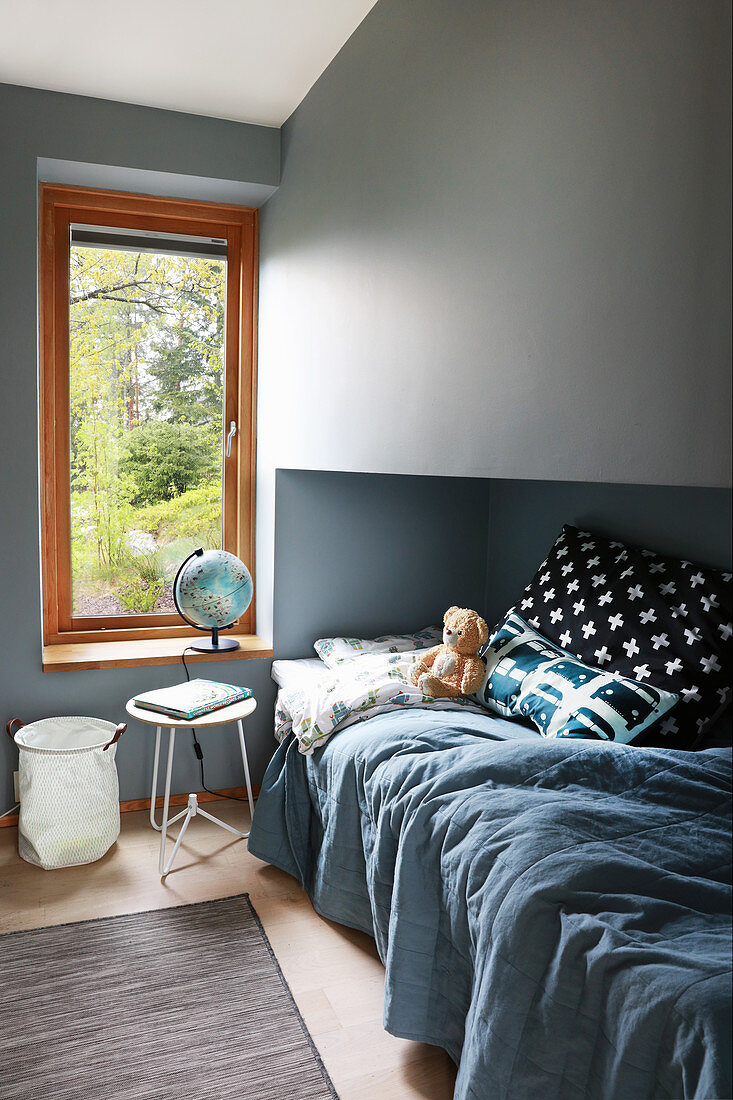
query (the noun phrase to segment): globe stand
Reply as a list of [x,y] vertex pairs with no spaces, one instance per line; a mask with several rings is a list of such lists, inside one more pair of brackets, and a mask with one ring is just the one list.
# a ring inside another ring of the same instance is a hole
[[239,642],[235,639],[227,637],[219,638],[219,632],[217,628],[212,628],[212,637],[190,644],[190,648],[203,652],[218,652],[231,651],[240,648]]

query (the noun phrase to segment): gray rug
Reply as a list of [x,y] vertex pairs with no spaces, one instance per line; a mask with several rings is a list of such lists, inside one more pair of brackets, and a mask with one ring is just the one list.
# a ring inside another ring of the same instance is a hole
[[0,1098],[12,1100],[168,1100],[189,1097],[195,1100],[323,1100],[337,1096],[247,895],[212,902],[0,935]]

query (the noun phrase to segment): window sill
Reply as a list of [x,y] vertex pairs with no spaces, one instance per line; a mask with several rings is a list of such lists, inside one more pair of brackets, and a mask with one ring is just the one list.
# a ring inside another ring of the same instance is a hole
[[[44,646],[42,653],[42,666],[44,672],[173,664],[179,663],[184,649],[199,640],[201,636],[115,641],[62,643]],[[239,660],[258,658],[273,658],[273,651],[256,635],[226,634],[240,642],[240,649],[217,654],[190,651],[186,653],[186,663]]]

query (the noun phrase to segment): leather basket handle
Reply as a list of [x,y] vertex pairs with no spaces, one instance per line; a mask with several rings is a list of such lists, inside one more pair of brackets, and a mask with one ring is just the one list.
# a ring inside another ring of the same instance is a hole
[[24,724],[18,717],[11,719],[6,723],[6,731],[11,740],[14,740],[14,732],[12,728],[17,722],[18,728],[22,728]]
[[127,728],[127,723],[121,723],[117,725],[114,735],[111,740],[103,747],[103,751],[105,751],[112,745],[118,741]]

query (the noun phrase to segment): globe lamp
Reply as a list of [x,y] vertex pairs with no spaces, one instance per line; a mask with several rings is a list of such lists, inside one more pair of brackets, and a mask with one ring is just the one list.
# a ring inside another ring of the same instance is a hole
[[173,597],[178,614],[190,625],[198,630],[211,632],[211,637],[191,645],[193,649],[205,652],[222,652],[239,648],[239,644],[234,638],[219,638],[219,631],[231,626],[249,607],[253,594],[252,578],[245,564],[234,555],[222,550],[204,550],[199,548],[183,561],[177,572],[173,586]]

